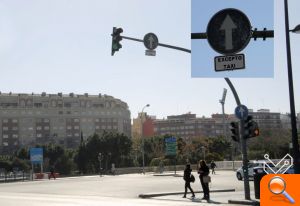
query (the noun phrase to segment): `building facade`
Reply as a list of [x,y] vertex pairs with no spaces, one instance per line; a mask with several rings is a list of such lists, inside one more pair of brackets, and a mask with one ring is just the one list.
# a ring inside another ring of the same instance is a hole
[[[196,114],[187,113],[187,114],[168,116],[167,119],[158,119],[152,120],[154,129],[154,134],[151,136],[158,135],[164,135],[168,134],[180,137],[187,139],[194,137],[214,137],[223,136],[231,141],[230,122],[240,122],[234,114],[225,114],[223,117],[223,114],[212,114],[211,117],[196,117]],[[264,130],[269,129],[286,129],[286,125],[290,125],[286,121],[282,119],[281,113],[271,112],[267,109],[260,109],[255,112],[249,108],[249,113],[258,124],[259,128]],[[140,123],[140,117],[139,120]]]
[[159,120],[155,120],[154,123],[154,133],[157,135],[164,135],[168,134],[178,136],[183,138],[186,139],[193,137],[197,137],[201,136],[210,137],[216,136],[216,128],[218,127],[215,120],[211,118],[201,117],[202,118],[197,118],[195,114],[187,113],[189,114],[187,114],[168,116],[167,119]]
[[74,148],[80,143],[81,135],[85,138],[95,133],[101,134],[104,131],[109,131],[123,133],[129,137],[131,134],[131,127],[130,112],[127,103],[107,95],[91,95],[87,94],[79,95],[71,93],[67,95],[62,93],[54,94],[47,94],[43,92],[42,94],[21,94],[7,93],[9,94],[0,93],[0,153],[9,153],[25,145],[43,144],[52,142],[64,145],[67,147]]
[[[133,118],[132,131],[132,137],[139,138],[143,135],[143,137],[151,137],[155,135],[154,130],[154,122],[156,118],[156,116],[150,116],[145,112],[141,113],[138,113],[138,117],[137,118]],[[142,131],[142,127],[143,129],[143,133],[141,133]]]

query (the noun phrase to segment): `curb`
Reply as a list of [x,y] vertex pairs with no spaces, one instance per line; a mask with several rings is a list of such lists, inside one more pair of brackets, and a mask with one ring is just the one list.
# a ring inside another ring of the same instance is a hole
[[[170,193],[164,193],[148,194],[139,194],[138,197],[141,198],[148,198],[161,196],[176,195],[181,195],[185,193],[183,192],[174,192]],[[221,190],[211,190],[210,193],[223,192],[235,192],[235,189],[225,189]],[[203,193],[203,191],[196,191],[193,193]]]
[[152,176],[170,176],[179,177],[183,177],[183,175],[175,174],[155,174]]
[[228,200],[228,203],[231,204],[247,205],[252,205],[259,206],[260,204],[260,202],[255,200]]

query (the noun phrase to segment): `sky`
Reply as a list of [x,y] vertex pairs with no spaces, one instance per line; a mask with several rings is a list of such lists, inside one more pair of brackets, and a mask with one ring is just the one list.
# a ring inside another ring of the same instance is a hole
[[[225,56],[218,53],[212,49],[207,40],[198,39],[192,40],[192,53],[191,57],[192,71],[192,77],[220,77],[218,78],[227,77],[274,77],[274,40],[271,38],[264,42],[261,38],[256,41],[251,39],[248,45],[240,53],[245,54],[245,69],[229,71],[216,72],[214,66],[214,57],[219,56]],[[206,32],[207,26],[211,18],[219,11],[228,8],[234,8],[239,10],[245,14],[249,20],[253,30],[256,28],[262,31],[264,27],[270,30],[274,30],[274,4],[273,0],[247,0],[243,1],[239,0],[212,0],[208,1],[204,0],[191,0],[191,27],[192,33]]]
[[[220,101],[224,87],[228,89],[225,105],[225,112],[232,114],[236,106],[233,96],[223,78],[191,78],[191,54],[176,50],[160,47],[156,48],[156,56],[145,56],[146,49],[142,43],[123,39],[121,43],[123,47],[111,57],[111,35],[113,27],[122,27],[124,31],[122,35],[142,39],[146,33],[152,32],[157,35],[159,42],[185,48],[191,49],[191,2],[180,0],[104,0],[29,0],[25,1],[17,0],[0,0],[0,92],[5,93],[11,92],[16,93],[72,93],[107,94],[126,102],[131,112],[131,118],[136,117],[146,104],[151,104],[144,111],[159,118],[191,112],[200,117],[222,112]],[[290,111],[286,62],[284,24],[283,1],[276,1],[274,5],[274,27],[275,31],[274,46],[274,78],[235,78],[231,79],[244,105],[255,110],[265,108],[275,112],[285,113]],[[300,35],[291,34],[292,58],[296,107],[296,111],[300,112],[300,61],[298,57],[300,52]],[[290,16],[290,24],[292,28],[300,23],[299,13],[300,5],[299,0],[289,0]],[[259,39],[254,45],[269,44]],[[256,8],[252,6],[249,10],[253,12]]]

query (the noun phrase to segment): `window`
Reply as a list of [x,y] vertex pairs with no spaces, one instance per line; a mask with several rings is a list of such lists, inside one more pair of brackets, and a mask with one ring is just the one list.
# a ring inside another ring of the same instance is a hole
[[12,137],[14,138],[18,138],[18,134],[13,134]]
[[8,142],[3,142],[3,146],[8,146]]
[[44,122],[47,123],[49,122],[49,119],[44,119]]
[[12,130],[16,131],[17,129],[18,131],[18,127],[12,127]]
[[8,137],[8,135],[7,134],[3,134],[3,139],[7,139]]
[[45,126],[44,129],[45,130],[49,130],[49,126]]
[[8,127],[3,127],[3,129],[2,127],[3,131],[7,131],[8,129]]
[[73,128],[71,126],[67,126],[67,129],[70,130]]
[[76,130],[79,130],[81,128],[78,126],[74,126],[75,131]]
[[79,133],[74,133],[74,136],[77,137],[79,136]]
[[71,107],[71,103],[64,103],[64,107]]
[[41,138],[42,136],[42,134],[41,133],[37,133],[36,136],[37,138]]
[[42,127],[41,126],[37,126],[36,129],[37,130],[42,130]]
[[74,119],[74,122],[79,122],[79,119]]
[[16,119],[12,119],[13,124],[14,123],[17,123],[19,121]]

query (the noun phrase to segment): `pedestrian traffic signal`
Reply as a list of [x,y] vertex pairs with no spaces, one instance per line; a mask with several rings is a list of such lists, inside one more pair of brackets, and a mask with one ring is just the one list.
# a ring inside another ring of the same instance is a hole
[[122,36],[119,35],[124,31],[122,30],[124,29],[120,28],[113,27],[113,33],[111,34],[112,36],[112,48],[111,55],[113,56],[116,51],[120,51],[118,50],[123,47],[122,46],[120,43],[121,39],[122,41]]
[[244,119],[244,135],[245,133],[244,137],[245,139],[254,137],[259,136],[259,129],[258,125],[254,120],[253,122],[253,118],[250,114],[245,121]]
[[232,137],[233,141],[239,142],[239,126],[238,122],[232,122],[230,123],[231,127],[230,129],[232,134],[231,137]]

